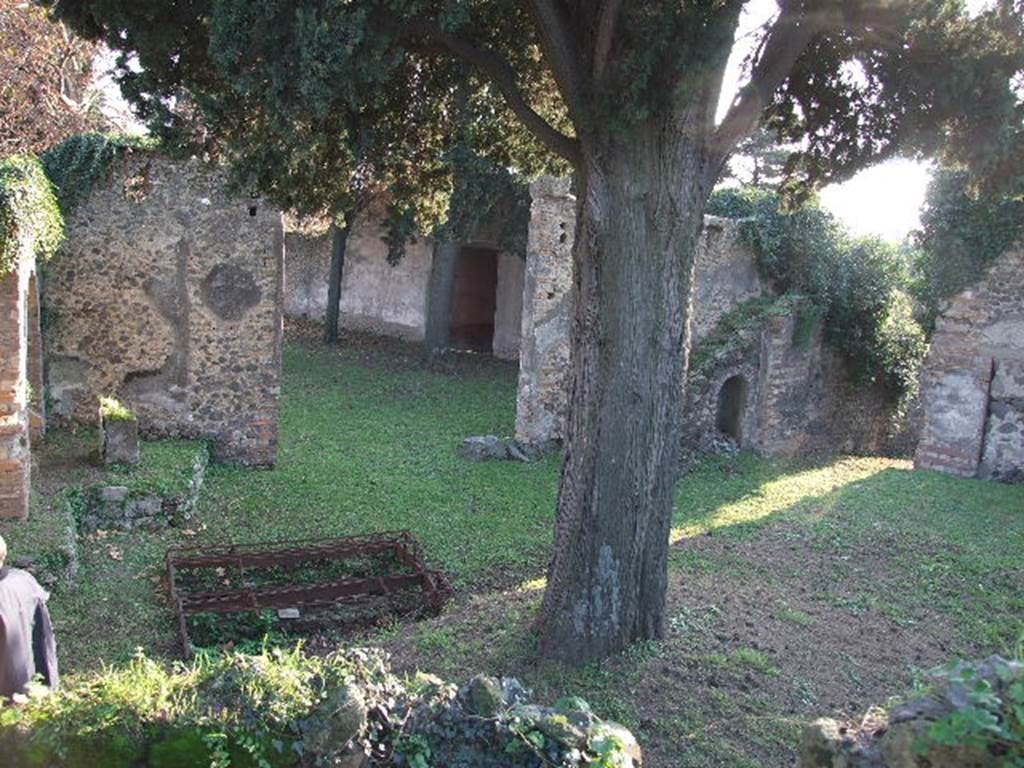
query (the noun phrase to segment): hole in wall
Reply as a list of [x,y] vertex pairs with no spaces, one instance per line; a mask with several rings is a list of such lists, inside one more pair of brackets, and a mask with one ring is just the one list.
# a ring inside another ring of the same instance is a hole
[[748,386],[746,379],[741,375],[735,375],[726,380],[719,391],[717,404],[716,427],[719,432],[740,443],[743,436],[742,432],[743,422],[747,404]]

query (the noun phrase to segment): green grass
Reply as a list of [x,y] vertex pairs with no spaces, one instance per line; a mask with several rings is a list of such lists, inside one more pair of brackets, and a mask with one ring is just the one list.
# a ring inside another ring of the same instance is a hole
[[469,463],[455,453],[464,437],[483,434],[510,435],[514,430],[515,368],[507,365],[466,365],[457,377],[416,367],[368,364],[360,350],[333,352],[297,345],[285,345],[279,464],[271,472],[217,466],[210,469],[201,504],[207,539],[236,540],[319,537],[401,529],[411,530],[421,542],[431,565],[449,571],[458,587],[495,583],[508,584],[537,573],[551,546],[559,457],[554,455],[534,463],[501,462]]
[[[127,659],[139,645],[155,655],[176,653],[176,625],[160,586],[165,550],[173,544],[325,537],[404,528],[418,536],[430,565],[445,569],[463,592],[526,582],[520,592],[475,597],[468,610],[407,630],[390,627],[376,639],[397,644],[411,631],[410,647],[425,669],[455,680],[482,670],[520,670],[537,647],[530,626],[551,544],[560,457],[555,454],[535,463],[466,463],[455,451],[467,435],[513,433],[515,367],[472,358],[441,369],[428,368],[402,347],[328,349],[290,341],[284,347],[279,464],[273,471],[210,466],[197,515],[187,528],[79,539],[80,574],[74,588],[57,586],[52,603],[63,669],[73,674]],[[805,612],[797,587],[853,620],[878,613],[912,629],[934,613],[948,618],[955,631],[949,652],[1006,652],[1024,631],[1024,489],[910,471],[904,462],[867,458],[785,461],[743,456],[707,459],[679,484],[672,539],[721,540],[731,546],[673,548],[670,559],[672,580],[719,579],[731,585],[766,585],[775,590],[767,609],[779,626],[812,634],[828,624]],[[748,675],[771,680],[772,690],[805,685],[804,700],[816,689],[776,657],[755,659],[749,640],[730,645],[717,639],[729,609],[713,587],[704,596],[672,608],[669,637],[608,664],[566,671],[544,665],[521,672],[543,700],[554,700],[567,691],[592,700],[600,713],[640,729],[641,738],[682,766],[758,765],[757,755],[784,753],[799,726],[791,713],[761,701],[760,682],[749,690],[709,688],[707,674],[727,685]],[[31,521],[0,524],[14,556],[60,538],[67,525],[54,503],[62,483],[96,482],[103,470],[73,460],[94,447],[95,434],[55,435],[41,453]],[[807,580],[796,562],[791,575],[753,561],[749,550],[766,536],[835,557],[828,579]],[[686,702],[667,713],[642,701],[654,690],[663,702]],[[739,705],[743,737],[721,731]],[[883,552],[887,569],[875,573],[870,559]],[[178,465],[169,447],[159,466]],[[674,736],[685,733],[688,739],[675,747]],[[907,670],[893,669],[894,682]]]
[[109,468],[104,479],[105,484],[127,486],[130,496],[157,495],[167,498],[188,495],[197,463],[206,463],[208,449],[203,441],[165,440],[142,442],[140,463],[136,465],[115,464]]

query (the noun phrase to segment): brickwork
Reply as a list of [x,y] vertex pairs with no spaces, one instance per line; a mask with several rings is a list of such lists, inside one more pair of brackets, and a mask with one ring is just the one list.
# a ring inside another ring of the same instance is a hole
[[[30,484],[32,430],[41,435],[43,428],[41,411],[33,418],[29,400],[42,400],[41,369],[38,310],[38,297],[30,294],[36,290],[35,267],[28,244],[24,244],[24,253],[15,270],[0,279],[0,347],[3,351],[0,361],[0,518],[22,518],[27,516]],[[35,342],[30,349],[30,338]]]
[[967,477],[978,477],[1024,482],[1024,250],[1017,249],[1000,258],[981,282],[956,297],[938,320],[922,375],[923,434],[915,456],[915,466]]
[[50,391],[56,417],[95,424],[97,396],[114,393],[136,412],[144,434],[211,438],[217,460],[254,465],[271,465],[276,461],[283,294],[283,238],[280,213],[259,199],[233,199],[225,193],[223,175],[196,160],[173,161],[155,153],[137,151],[115,162],[107,177],[67,221],[67,244],[49,267],[44,299],[54,319],[46,331]]

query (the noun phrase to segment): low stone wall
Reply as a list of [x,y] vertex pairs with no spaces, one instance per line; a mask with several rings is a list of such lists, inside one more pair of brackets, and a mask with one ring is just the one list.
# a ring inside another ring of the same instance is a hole
[[915,466],[961,476],[1024,482],[1024,249],[1018,248],[999,258],[982,281],[956,297],[945,312],[939,317],[922,373],[923,435],[915,457]]
[[[1013,713],[1009,688],[1024,678],[1024,665],[994,656],[977,663],[962,662],[946,668],[932,671],[927,679],[930,691],[925,695],[900,704],[884,715],[865,718],[861,724],[843,725],[831,719],[821,719],[805,727],[801,739],[798,768],[997,768],[1014,765],[992,737],[991,747],[981,743],[944,743],[930,735],[933,725],[952,716],[968,719],[971,714],[1021,718]],[[986,695],[989,702],[974,709],[973,696]],[[979,722],[975,737],[981,737],[983,720]],[[1004,712],[993,711],[1004,707]]]
[[53,320],[46,330],[50,392],[57,416],[77,422],[95,423],[99,395],[115,395],[137,413],[144,434],[211,438],[216,459],[252,465],[272,465],[276,459],[282,319],[283,239],[280,213],[259,199],[234,199],[225,194],[223,174],[195,160],[176,162],[153,152],[132,152],[115,162],[107,175],[67,221],[67,242],[49,267],[44,298]]

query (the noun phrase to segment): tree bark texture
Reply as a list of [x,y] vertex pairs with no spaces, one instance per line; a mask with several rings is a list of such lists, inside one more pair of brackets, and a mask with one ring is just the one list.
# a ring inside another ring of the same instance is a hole
[[331,224],[332,238],[332,251],[329,278],[327,303],[325,315],[325,341],[332,344],[337,342],[339,337],[340,305],[344,266],[349,228],[348,224],[340,228],[337,224]]
[[696,249],[708,193],[700,125],[678,118],[647,127],[586,154],[579,170],[578,225],[573,254],[575,294],[566,454],[559,491],[555,546],[538,623],[542,655],[577,664],[599,659],[636,641],[663,637],[669,534],[682,419],[684,379],[688,363],[690,299]]
[[450,343],[451,305],[459,248],[455,243],[440,241],[435,243],[428,287],[425,338],[427,352],[431,355],[443,354],[448,348]]

